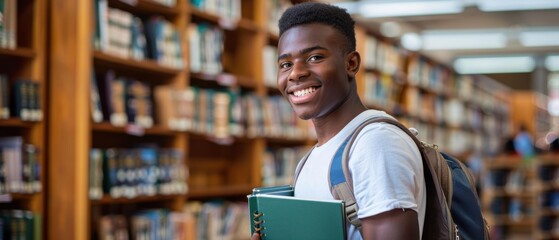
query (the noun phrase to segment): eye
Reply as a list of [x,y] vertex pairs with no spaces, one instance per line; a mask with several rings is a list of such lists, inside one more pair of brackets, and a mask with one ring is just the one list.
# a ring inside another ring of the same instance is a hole
[[313,55],[309,57],[308,60],[309,62],[318,61],[324,58],[322,57],[324,56],[318,55]]
[[288,68],[292,66],[292,63],[290,62],[283,62],[279,64],[280,69],[284,69]]

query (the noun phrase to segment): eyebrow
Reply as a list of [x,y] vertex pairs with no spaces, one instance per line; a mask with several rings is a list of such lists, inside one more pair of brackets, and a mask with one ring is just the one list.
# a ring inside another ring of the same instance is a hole
[[[299,51],[299,54],[305,54],[313,51],[318,49],[327,50],[327,48],[317,45],[315,46],[303,49]],[[285,54],[283,54],[278,57],[278,61],[279,61],[286,58],[291,56],[290,52]]]

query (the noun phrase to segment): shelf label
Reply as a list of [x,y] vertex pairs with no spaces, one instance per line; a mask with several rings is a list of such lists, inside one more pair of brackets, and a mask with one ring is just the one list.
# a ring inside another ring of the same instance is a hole
[[220,85],[225,86],[232,86],[236,85],[237,81],[237,78],[234,76],[235,75],[222,73],[223,74],[219,74],[216,78],[216,80]]
[[125,128],[126,133],[135,136],[143,136],[145,133],[145,129],[142,127],[136,124],[128,124]]

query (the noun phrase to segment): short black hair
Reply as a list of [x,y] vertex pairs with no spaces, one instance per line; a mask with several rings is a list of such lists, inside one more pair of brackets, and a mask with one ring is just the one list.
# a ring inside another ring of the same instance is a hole
[[324,3],[312,2],[304,2],[295,5],[289,8],[284,12],[279,20],[279,24],[280,36],[286,31],[293,27],[300,25],[312,23],[322,23],[333,27],[342,33],[348,41],[349,51],[355,51],[356,47],[355,30],[354,31],[355,22],[346,10],[336,6]]

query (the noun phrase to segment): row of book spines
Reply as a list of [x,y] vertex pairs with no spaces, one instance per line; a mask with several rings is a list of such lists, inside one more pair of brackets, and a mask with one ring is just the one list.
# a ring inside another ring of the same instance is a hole
[[[369,69],[376,69],[383,74],[392,75],[403,70],[406,57],[401,48],[397,46],[379,40],[372,36],[367,36],[365,43],[365,55],[364,66]],[[451,70],[436,64],[429,64],[418,56],[410,60],[407,67],[407,78],[410,84],[428,87],[440,92],[451,89],[453,76],[454,75]]]
[[[26,121],[41,121],[43,117],[40,91],[41,85],[39,82],[28,80],[18,80],[10,87],[8,76],[0,74],[0,119],[6,119],[12,117],[16,117]],[[10,91],[11,88],[14,91]]]
[[[538,178],[543,182],[548,183],[559,182],[559,166],[545,165],[543,165],[538,168]],[[559,161],[559,158],[554,160]]]
[[187,203],[185,207],[185,211],[195,217],[194,218],[196,229],[196,239],[250,239],[250,229],[248,211],[248,206],[246,202],[218,201],[205,202],[193,201]]
[[485,152],[487,151],[492,152],[498,151],[500,147],[500,139],[496,136],[483,135],[467,130],[456,128],[450,128],[423,122],[413,118],[402,118],[401,121],[408,127],[418,129],[419,138],[431,143],[433,143],[445,147],[445,151],[452,153],[458,154],[473,150]]
[[517,197],[496,197],[491,200],[490,206],[490,210],[492,214],[497,215],[508,215],[511,220],[516,221],[520,220],[526,216],[534,216],[535,212],[534,205],[527,201],[521,198]]
[[403,72],[403,68],[405,59],[404,54],[402,48],[395,45],[384,42],[378,40],[372,36],[368,36],[365,41],[364,60],[363,64],[365,68],[370,69],[376,69],[381,72],[385,74],[392,75]]
[[163,5],[171,7],[176,6],[176,0],[151,0],[153,1]]
[[17,12],[17,0],[0,0],[0,48],[4,48],[13,49],[17,47],[17,17],[18,19]]
[[453,82],[452,81],[454,77],[452,70],[437,64],[433,64],[428,62],[424,59],[419,57],[415,57],[410,60],[407,71],[408,79],[412,85],[417,85],[429,88],[434,90],[438,92],[453,92]]
[[154,60],[162,65],[180,69],[184,67],[182,56],[181,43],[178,32],[174,25],[160,16],[152,16],[144,20],[128,12],[115,8],[109,7],[106,0],[97,0],[95,8],[96,14],[96,24],[97,24],[94,41],[94,47],[103,52],[121,57],[139,60],[143,60],[148,58]]
[[[480,130],[491,131],[499,128],[498,123],[504,116],[492,113],[487,114],[487,111],[476,106],[467,104],[457,98],[446,98],[423,93],[415,88],[407,88],[404,92],[404,107],[405,111],[408,115],[418,117],[422,120],[440,123],[444,123],[453,127],[465,127],[476,130]],[[380,96],[390,96],[391,92],[384,94]],[[382,86],[380,91],[389,91]],[[375,90],[379,91],[377,87]]]
[[118,240],[139,239],[162,240],[173,240],[177,239],[186,240],[194,240],[195,221],[192,216],[183,212],[174,212],[167,209],[151,209],[137,212],[129,216],[118,214],[105,215],[101,216],[98,222],[98,239],[103,240]]
[[241,18],[242,0],[190,0],[191,5],[195,8],[201,11],[205,12],[230,20],[237,20]]
[[188,189],[187,183],[188,169],[184,162],[184,154],[179,149],[164,149],[146,148],[124,149],[111,148],[109,149],[99,149],[95,148],[90,150],[89,191],[90,199],[100,199],[105,195],[115,198],[133,198],[141,196],[147,196],[177,194],[183,194],[187,193]]
[[97,80],[94,72],[92,78],[91,102],[92,118],[93,122],[97,122],[107,121],[116,126],[123,126],[129,123],[137,125],[144,128],[149,128],[153,126],[153,108],[151,87],[145,83],[137,80],[116,76],[113,71],[108,71],[102,79]]
[[308,123],[298,119],[291,110],[289,104],[279,96],[261,97],[251,93],[242,94],[238,88],[222,89],[207,89],[192,87],[181,89],[173,88],[169,86],[156,86],[152,97],[151,87],[140,81],[115,76],[114,71],[108,71],[103,78],[96,79],[95,73],[92,77],[91,99],[92,119],[95,122],[107,121],[116,126],[123,126],[127,124],[134,124],[148,129],[154,125],[154,115],[157,123],[172,130],[183,131],[192,131],[221,138],[226,138],[232,136],[244,136],[255,137],[260,136],[298,138],[306,138],[312,135]]
[[268,148],[264,154],[262,168],[262,185],[266,186],[293,185],[293,177],[299,160],[309,151],[309,147],[301,146],[303,147],[277,148]]
[[277,47],[269,45],[266,45],[263,50],[262,52],[263,66],[263,78],[266,86],[275,88],[277,85],[277,81],[278,65],[277,58],[278,54],[277,51]]
[[0,239],[35,240],[41,240],[41,215],[27,210],[20,210],[16,209],[14,210],[4,210],[0,211]]
[[9,193],[23,193],[28,194],[40,192],[42,188],[40,168],[41,167],[38,158],[38,150],[34,145],[28,144],[23,144],[23,139],[20,137],[4,137],[0,139],[0,194]]
[[289,7],[293,5],[292,4],[291,1],[287,0],[270,0],[265,2],[267,3],[266,7],[266,11],[267,15],[268,16],[266,24],[269,31],[274,34],[279,35],[279,30],[278,23],[282,13]]
[[[430,102],[427,104],[433,105],[433,101],[457,101],[464,105],[471,106],[477,108],[481,111],[498,112],[504,113],[508,111],[505,105],[494,96],[481,91],[472,90],[473,94],[466,98],[459,95],[435,95],[430,91],[424,91],[425,88],[411,87],[406,87],[405,92],[401,92],[404,86],[396,80],[393,76],[385,74],[380,74],[372,72],[367,72],[364,79],[365,83],[365,92],[364,96],[365,100],[377,104],[387,106],[401,102],[399,94],[403,94],[407,97],[402,101],[409,113],[426,112],[422,110],[432,109],[435,107],[426,108],[422,108],[421,105],[425,100]],[[463,78],[465,82],[469,78]],[[489,102],[496,102],[494,105]]]
[[190,68],[191,72],[198,73],[213,74],[217,74],[221,73],[223,69],[222,60],[222,54],[224,47],[224,34],[221,28],[204,23],[197,24],[192,22],[187,29],[187,34],[189,42],[189,49],[190,53],[189,58]]
[[550,216],[543,216],[538,219],[538,229],[543,232],[549,232],[553,234],[553,235],[557,235],[558,232],[559,234],[559,219],[558,217]]

